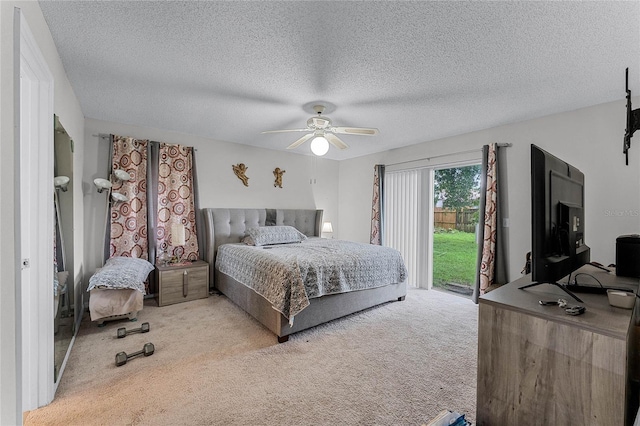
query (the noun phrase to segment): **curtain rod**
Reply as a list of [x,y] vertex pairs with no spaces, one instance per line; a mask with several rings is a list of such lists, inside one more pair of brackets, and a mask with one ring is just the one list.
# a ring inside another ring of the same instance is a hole
[[[481,149],[476,149],[457,152],[437,155],[415,159],[400,162],[385,164],[385,166],[391,166],[398,165],[425,160],[429,161],[432,159],[450,156],[464,154],[477,152],[482,151],[482,147]],[[497,146],[500,147],[511,147],[513,143],[498,143]]]
[[[100,140],[104,140],[106,138],[110,136],[110,134],[105,134],[99,133],[101,134],[92,134],[93,137],[96,137],[100,139]],[[193,151],[198,151],[197,149],[192,147]],[[150,142],[154,142],[156,141],[152,141]]]

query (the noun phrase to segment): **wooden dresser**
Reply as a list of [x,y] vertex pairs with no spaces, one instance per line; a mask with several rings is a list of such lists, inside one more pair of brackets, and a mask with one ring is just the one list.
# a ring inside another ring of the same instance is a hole
[[[638,344],[638,302],[633,310],[611,307],[605,294],[575,293],[585,303],[579,303],[557,287],[545,284],[522,290],[518,288],[531,282],[529,275],[488,293],[479,299],[478,366],[476,425],[632,425],[639,404]],[[639,280],[619,277],[588,265],[578,271],[595,276],[606,286],[623,287],[637,292]],[[539,300],[555,300],[566,299],[569,305],[581,305],[586,307],[586,313],[571,317],[559,306],[541,306]],[[578,275],[579,282],[596,283],[588,275]]]
[[159,306],[163,306],[208,297],[208,293],[209,281],[208,277],[209,271],[209,266],[207,262],[199,260],[195,262],[183,264],[163,266],[156,266],[157,288],[157,300]]

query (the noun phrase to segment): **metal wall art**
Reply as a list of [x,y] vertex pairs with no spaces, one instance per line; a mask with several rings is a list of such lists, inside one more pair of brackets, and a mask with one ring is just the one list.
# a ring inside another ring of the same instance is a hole
[[[249,177],[246,176],[246,172],[249,168],[244,163],[240,163],[231,166],[235,174],[242,182],[244,186],[248,186]],[[282,181],[283,175],[286,171],[278,167],[273,170],[273,174],[275,178],[274,187],[283,188]]]
[[282,175],[287,171],[283,170],[282,170],[278,167],[274,169],[273,173],[275,177],[274,187],[277,187],[282,188]]
[[249,178],[247,177],[245,173],[248,168],[244,163],[240,163],[236,165],[232,165],[232,168],[236,176],[241,180],[244,185],[248,187],[248,182]]

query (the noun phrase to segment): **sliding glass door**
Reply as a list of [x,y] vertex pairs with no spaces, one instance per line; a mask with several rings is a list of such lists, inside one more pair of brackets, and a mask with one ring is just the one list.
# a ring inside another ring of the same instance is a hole
[[[475,235],[477,220],[477,203],[479,192],[479,165],[467,163],[451,167],[427,167],[405,170],[387,171],[384,178],[383,211],[383,243],[400,251],[405,261],[408,271],[408,284],[413,287],[424,288],[438,287],[448,290],[457,289],[461,284],[463,289],[472,288],[475,272],[475,258],[477,250]],[[444,215],[449,222],[443,222]]]
[[480,164],[460,167],[451,167],[435,170],[434,179],[433,252],[432,256],[433,268],[433,283],[434,287],[468,296],[472,296],[477,272],[477,261],[478,243],[476,238],[479,215],[478,211],[480,191]]

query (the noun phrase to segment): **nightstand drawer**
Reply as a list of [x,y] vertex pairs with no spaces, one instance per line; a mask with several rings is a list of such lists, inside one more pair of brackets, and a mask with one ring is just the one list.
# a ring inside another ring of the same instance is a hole
[[209,268],[206,262],[199,261],[187,266],[174,266],[158,267],[158,305],[161,306],[193,300],[208,297],[208,276]]

